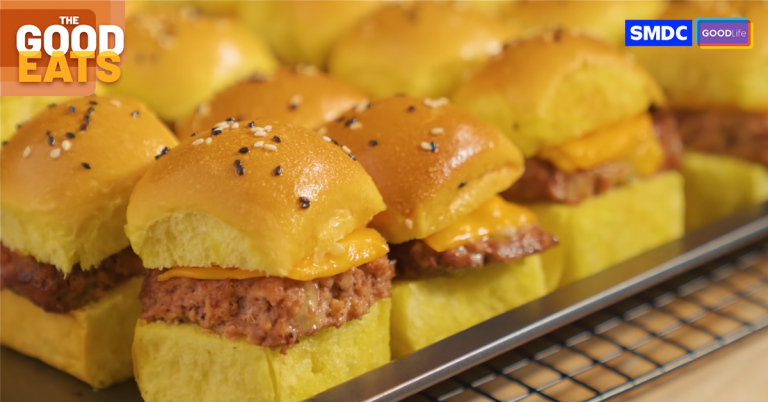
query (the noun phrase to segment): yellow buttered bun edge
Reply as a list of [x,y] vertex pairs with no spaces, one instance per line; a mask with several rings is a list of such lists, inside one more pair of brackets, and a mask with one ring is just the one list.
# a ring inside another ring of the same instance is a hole
[[636,116],[648,110],[650,105],[663,106],[666,101],[660,88],[651,77],[630,55],[598,39],[569,31],[555,30],[529,38],[509,43],[502,52],[460,87],[453,96],[453,102],[498,127],[528,156],[534,155],[543,147],[557,145]]

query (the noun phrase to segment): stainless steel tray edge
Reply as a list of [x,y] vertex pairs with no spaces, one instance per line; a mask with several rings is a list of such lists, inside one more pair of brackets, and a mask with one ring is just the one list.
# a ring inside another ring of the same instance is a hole
[[562,326],[667,280],[677,275],[768,237],[768,203],[750,209],[720,222],[687,234],[683,237],[613,267],[607,270],[558,290],[544,297],[468,329],[403,358],[394,361],[309,399],[313,402],[334,402],[351,400],[370,402],[397,401],[424,389],[464,370],[512,349]]

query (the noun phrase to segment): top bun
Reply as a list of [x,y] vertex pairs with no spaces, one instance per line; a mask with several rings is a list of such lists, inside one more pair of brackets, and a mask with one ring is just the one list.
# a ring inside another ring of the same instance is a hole
[[165,121],[172,122],[191,114],[196,106],[206,101],[216,93],[234,83],[254,73],[270,73],[277,68],[277,63],[264,43],[253,36],[244,28],[224,18],[199,15],[195,9],[187,7],[179,9],[159,9],[141,12],[128,19],[125,26],[125,49],[121,66],[122,76],[114,83],[98,85],[99,93],[129,96],[143,101]]
[[325,126],[326,139],[346,144],[372,177],[384,199],[387,210],[377,215],[370,224],[391,243],[400,243],[413,239],[422,239],[446,227],[477,208],[491,197],[508,188],[522,175],[524,164],[521,153],[494,127],[447,103],[446,99],[434,100],[399,96],[373,102],[369,108],[350,111],[336,121]]
[[266,40],[279,57],[288,64],[307,64],[321,67],[325,65],[329,51],[338,38],[352,28],[358,21],[381,7],[386,2],[378,1],[240,1],[239,15],[244,24]]
[[234,85],[217,94],[215,98],[203,107],[198,107],[194,115],[176,124],[176,131],[179,135],[187,136],[193,132],[208,129],[226,118],[233,117],[239,120],[248,120],[256,118],[271,118],[309,128],[316,128],[334,119],[344,112],[365,100],[364,94],[323,74],[313,67],[298,67],[293,69],[283,68],[270,77],[257,77]]
[[676,108],[694,110],[708,108],[733,109],[757,112],[768,112],[768,28],[768,1],[696,2],[672,2],[665,14],[659,17],[665,19],[692,19],[698,17],[747,17],[754,25],[753,49],[739,51],[715,49],[701,50],[698,46],[686,47],[635,47],[631,49],[638,59],[660,83],[667,93],[671,104]]
[[520,31],[527,35],[531,35],[558,28],[563,28],[573,30],[579,30],[617,45],[624,45],[625,19],[656,19],[664,10],[668,3],[667,1],[520,1],[510,2],[504,11],[504,20]]
[[222,131],[201,132],[159,159],[135,188],[127,213],[128,221],[126,232],[133,248],[148,268],[195,267],[215,266],[263,271],[270,275],[285,276],[300,261],[309,256],[324,253],[335,243],[357,228],[365,226],[375,214],[384,209],[383,201],[371,179],[360,165],[339,147],[323,141],[319,135],[308,129],[271,120],[256,120],[252,129],[246,121],[221,125]]
[[528,156],[535,155],[542,147],[560,144],[643,113],[652,105],[661,106],[665,101],[662,91],[647,72],[627,54],[603,41],[587,36],[557,30],[509,44],[499,56],[495,58],[457,90],[453,97],[455,103],[497,126]]
[[176,139],[152,113],[139,102],[118,98],[89,97],[73,99],[48,108],[23,125],[1,151],[0,174],[2,243],[17,253],[30,255],[41,262],[53,264],[66,274],[78,263],[86,270],[98,265],[104,259],[130,245],[123,231],[126,209],[132,188],[162,149],[176,145]]
[[479,11],[454,4],[427,1],[387,6],[365,19],[336,43],[329,59],[329,70],[331,74],[362,89],[374,97],[388,96],[400,93],[423,97],[447,96],[467,74],[482,65],[491,55],[499,52],[504,42],[515,34],[512,29],[499,21]]

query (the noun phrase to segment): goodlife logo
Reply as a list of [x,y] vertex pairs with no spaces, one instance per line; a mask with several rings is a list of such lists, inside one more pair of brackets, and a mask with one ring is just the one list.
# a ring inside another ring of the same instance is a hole
[[95,81],[113,82],[120,78],[120,62],[125,43],[123,30],[125,6],[123,1],[43,1],[29,0],[24,2],[12,1],[0,1],[0,94],[4,96],[35,95],[53,95],[76,96],[89,95],[95,92]]
[[704,49],[747,49],[752,48],[752,23],[745,18],[697,18],[693,20],[625,20],[625,46],[691,46],[695,44]]

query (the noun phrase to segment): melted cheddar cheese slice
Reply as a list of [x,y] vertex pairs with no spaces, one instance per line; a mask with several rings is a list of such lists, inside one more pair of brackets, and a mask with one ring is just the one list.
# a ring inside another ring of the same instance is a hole
[[578,170],[584,170],[591,169],[609,162],[620,161],[628,161],[639,176],[648,176],[654,174],[659,169],[665,158],[664,151],[656,135],[651,116],[645,113],[635,118],[560,145],[541,150],[538,156],[552,163],[561,171],[567,173],[572,173]]
[[[287,277],[294,280],[306,281],[318,278],[333,276],[372,261],[387,254],[389,250],[388,244],[374,229],[362,228],[354,231],[338,242],[334,247],[321,257],[308,257],[291,270]],[[249,271],[238,269],[215,267],[175,267],[158,276],[158,280],[162,281],[177,277],[210,280],[259,278],[267,275],[262,271]]]
[[487,201],[474,211],[446,228],[431,235],[422,240],[431,248],[439,252],[458,247],[471,241],[483,238],[502,229],[509,227],[519,227],[536,223],[536,216],[528,209],[518,205],[507,202],[501,197],[497,195]]

